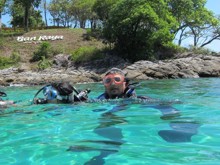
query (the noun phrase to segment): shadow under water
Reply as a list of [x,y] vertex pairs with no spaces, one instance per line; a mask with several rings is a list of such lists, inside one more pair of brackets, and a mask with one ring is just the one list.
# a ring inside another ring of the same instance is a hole
[[[116,154],[119,150],[121,145],[125,143],[121,129],[115,126],[119,124],[127,123],[125,118],[117,116],[115,113],[119,111],[125,110],[128,103],[122,102],[125,104],[117,105],[108,111],[103,113],[99,119],[99,126],[94,129],[93,132],[105,138],[110,140],[86,140],[81,142],[102,143],[106,145],[111,145],[114,149],[97,148],[93,147],[77,146],[70,146],[67,151],[77,152],[94,151],[100,151],[99,155],[93,157],[84,164],[87,165],[101,165],[105,163],[105,159],[104,158],[111,154]],[[197,134],[197,129],[201,125],[191,119],[191,122],[187,117],[187,120],[181,117],[180,111],[173,107],[167,104],[155,105],[150,105],[144,104],[146,105],[141,105],[141,108],[153,108],[158,110],[162,113],[161,120],[170,120],[170,126],[172,130],[160,130],[158,133],[159,136],[166,141],[172,143],[186,142],[190,142],[193,135]],[[107,110],[102,108],[103,109],[95,109],[94,112],[101,112]]]

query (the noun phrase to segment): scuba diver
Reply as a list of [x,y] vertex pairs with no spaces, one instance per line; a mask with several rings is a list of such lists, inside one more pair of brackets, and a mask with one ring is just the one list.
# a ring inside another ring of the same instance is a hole
[[14,105],[16,103],[14,101],[10,100],[3,100],[2,97],[7,97],[7,94],[4,92],[0,91],[0,108],[6,108],[11,105]]
[[[126,123],[125,119],[116,115],[115,113],[126,109],[127,104],[120,104],[122,105],[117,105],[107,112],[103,113],[100,118],[100,123],[93,131],[97,134],[108,139],[108,140],[102,142],[102,143],[111,144],[114,148],[113,150],[109,149],[100,149],[92,148],[81,146],[71,146],[67,151],[79,152],[84,151],[89,151],[93,150],[100,151],[99,155],[93,157],[83,165],[93,165],[100,164],[100,165],[105,163],[105,158],[112,154],[116,153],[120,150],[120,146],[127,142],[123,140],[123,135],[121,129],[117,127],[117,124]],[[193,135],[197,134],[197,128],[201,125],[193,121],[189,121],[191,122],[185,121],[179,122],[178,119],[180,119],[180,111],[176,109],[170,105],[164,104],[154,105],[156,106],[148,105],[144,105],[140,108],[149,108],[147,107],[154,108],[160,110],[162,114],[161,119],[164,120],[171,120],[170,124],[171,130],[162,130],[158,131],[158,135],[163,139],[168,142],[174,143],[179,142],[190,142]],[[153,100],[152,98],[144,96],[137,96],[135,91],[135,87],[136,83],[130,84],[128,79],[126,77],[126,73],[120,69],[116,68],[111,68],[105,75],[103,79],[103,84],[105,88],[105,92],[96,98],[102,100],[110,99],[127,98],[132,98],[136,99],[137,98],[143,100]],[[89,142],[100,143],[100,140],[92,140]]]
[[103,84],[105,88],[105,92],[99,96],[98,97],[97,99],[104,100],[104,99],[108,99],[127,98],[137,98],[146,99],[150,99],[149,97],[143,96],[137,96],[135,90],[135,88],[138,83],[134,83],[130,84],[130,80],[124,76],[126,76],[126,73],[120,69],[116,68],[112,68],[106,73],[103,79]]
[[[145,96],[137,96],[135,90],[136,85],[137,83],[130,84],[128,78],[126,78],[126,74],[123,70],[116,68],[112,68],[106,73],[103,79],[103,84],[105,88],[105,92],[99,96],[98,95],[98,99],[107,99],[128,98],[136,98],[144,101],[145,100],[149,101],[153,100],[152,98]],[[200,124],[194,121],[186,122],[180,122],[172,121],[169,126],[173,129],[171,130],[162,130],[157,133],[162,137],[162,138],[168,142],[186,142],[191,141],[191,137],[196,134],[197,134],[197,129],[200,125]],[[151,107],[160,110],[162,114],[161,119],[163,120],[180,119],[180,111],[176,109],[170,105],[164,104],[161,104],[152,106],[147,105],[143,105],[142,108],[147,107]],[[117,112],[118,111],[117,109],[121,110],[120,108],[116,108]],[[113,112],[112,110],[111,113]]]
[[[70,84],[66,82],[61,82],[63,83],[53,83],[45,86],[40,89],[35,95],[33,101],[34,104],[38,104],[55,103],[65,103],[70,104],[76,102],[86,101],[88,98],[88,93],[90,93],[90,89],[86,89],[81,91],[77,90],[75,87]],[[37,98],[37,96],[42,90],[44,97],[45,98]]]

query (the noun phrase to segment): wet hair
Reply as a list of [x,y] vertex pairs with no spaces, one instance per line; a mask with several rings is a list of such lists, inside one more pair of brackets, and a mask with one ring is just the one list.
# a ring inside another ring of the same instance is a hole
[[66,82],[61,82],[63,83],[53,83],[52,86],[53,87],[58,91],[59,95],[64,96],[70,95],[74,90],[74,87],[70,84]]
[[125,77],[127,74],[128,73],[118,68],[113,68],[111,69],[110,70],[106,72],[105,76],[109,75],[110,74],[119,74]]

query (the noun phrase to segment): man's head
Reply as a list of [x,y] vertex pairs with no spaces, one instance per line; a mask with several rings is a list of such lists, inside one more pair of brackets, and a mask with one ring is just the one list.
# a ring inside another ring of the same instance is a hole
[[67,96],[73,93],[74,89],[74,88],[71,84],[66,82],[61,82],[63,83],[55,83],[51,85],[58,91],[59,95],[63,96]]
[[116,68],[112,68],[106,73],[103,79],[103,83],[105,87],[105,90],[109,97],[111,98],[115,98],[122,95],[123,94],[126,87],[127,87],[126,78],[125,79],[126,73],[120,69]]
[[62,102],[65,103],[72,101],[72,94],[74,90],[74,87],[68,83],[64,82],[60,83],[52,83],[51,85],[44,87],[43,92],[43,93],[48,101],[51,103],[54,102],[58,102],[58,101],[62,103]]

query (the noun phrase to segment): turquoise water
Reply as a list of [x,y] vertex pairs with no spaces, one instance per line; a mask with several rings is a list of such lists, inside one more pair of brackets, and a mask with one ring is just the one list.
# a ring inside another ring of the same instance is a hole
[[[142,81],[137,90],[137,94],[149,96],[158,100],[146,102],[128,100],[126,101],[120,100],[108,102],[100,102],[82,103],[75,105],[31,105],[30,101],[40,87],[14,87],[0,88],[8,93],[8,98],[19,101],[18,106],[2,110],[0,113],[0,164],[5,165],[76,165],[91,164],[122,165],[144,165],[153,163],[159,165],[198,164],[200,165],[219,164],[220,158],[220,119],[220,90],[219,86],[220,82],[220,78],[209,78],[205,79],[156,80],[146,81]],[[99,95],[104,89],[101,84],[97,83],[77,85],[78,88],[91,88],[90,97],[93,98]]]

